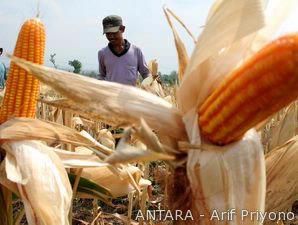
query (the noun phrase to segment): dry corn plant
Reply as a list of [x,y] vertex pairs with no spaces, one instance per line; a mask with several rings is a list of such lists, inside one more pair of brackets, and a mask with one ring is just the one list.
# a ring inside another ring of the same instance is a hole
[[158,96],[163,98],[167,101],[173,105],[176,105],[175,93],[176,85],[172,87],[168,87],[164,85],[159,81],[160,77],[158,77],[158,63],[156,59],[149,61],[148,65],[150,72],[153,75],[143,80],[140,86],[141,88]]
[[[64,167],[83,168],[74,179],[78,185],[78,177],[85,175],[88,180],[88,168],[108,168],[111,174],[106,180],[112,180],[112,176],[120,177],[128,182],[136,192],[141,192],[141,174],[129,171],[130,163],[139,161],[166,160],[171,167],[172,174],[169,181],[169,206],[174,210],[190,211],[194,220],[177,220],[175,224],[261,224],[260,219],[247,217],[243,220],[239,211],[258,212],[288,208],[288,203],[297,197],[297,164],[288,162],[297,160],[297,136],[272,151],[265,158],[260,137],[254,127],[293,101],[298,97],[297,57],[298,34],[286,35],[270,43],[272,35],[281,23],[294,1],[281,2],[275,1],[267,1],[276,4],[279,10],[274,12],[276,16],[269,19],[265,6],[261,0],[217,0],[209,13],[205,28],[197,40],[195,49],[189,61],[177,92],[178,108],[159,97],[140,89],[110,82],[96,80],[71,73],[50,68],[30,62],[16,55],[11,57],[12,62],[47,85],[53,88],[66,98],[68,108],[91,118],[97,117],[113,125],[127,126],[124,136],[114,151],[100,144],[85,133],[79,133],[64,126],[35,119],[21,118],[10,119],[0,125],[0,139],[6,155],[2,165],[5,175],[1,176],[1,184],[20,195],[25,204],[26,214],[32,224],[69,224],[67,214],[71,204],[71,187]],[[128,190],[116,191],[123,186],[105,188],[99,184],[97,189],[88,194],[107,201],[117,194],[125,194]],[[78,148],[79,152],[70,152],[54,149],[44,144],[53,141],[70,144]],[[211,220],[210,217],[215,210],[219,213],[228,212],[232,208],[238,212],[232,220]],[[139,149],[128,144],[127,140],[132,133],[146,145],[146,149]],[[265,194],[271,198],[265,202]],[[284,182],[278,183],[281,175]],[[288,180],[292,180],[291,185],[286,185]],[[4,99],[3,109],[7,107]],[[46,175],[48,179],[40,179]],[[89,176],[95,175],[94,170]],[[33,170],[36,175],[31,176]],[[287,195],[281,196],[286,191]]]
[[297,100],[277,113],[262,127],[262,141],[264,145],[265,153],[269,152],[273,149],[283,144],[287,141],[293,137],[298,134],[298,102]]
[[[189,59],[185,46],[181,39],[172,22],[170,18],[170,14],[171,15],[182,24],[182,25],[185,29],[186,27],[183,23],[172,11],[165,7],[164,6],[163,10],[165,14],[167,21],[172,30],[174,38],[175,44],[177,51],[179,65],[178,72],[178,78],[179,82],[181,82],[185,73],[185,72]],[[189,30],[187,29],[186,29],[190,35],[192,38],[193,36]]]
[[[266,156],[266,167],[267,178],[267,196],[266,211],[271,212],[286,212],[291,210],[293,204],[298,198],[297,173],[298,165],[297,167],[298,151],[298,136],[296,136],[277,147],[271,150]],[[272,224],[273,221],[267,220],[265,224]],[[291,224],[295,221],[288,221],[289,224]]]
[[[266,211],[283,212],[289,212],[293,210],[294,203],[297,202],[298,196],[298,189],[296,177],[297,175],[297,167],[296,162],[298,157],[297,154],[298,115],[297,101],[295,101],[288,106],[287,106],[271,117],[269,121],[262,126],[261,133],[262,140],[264,147],[266,160],[267,186],[268,186],[266,200],[267,198]],[[293,221],[284,221],[284,224],[293,224]],[[272,221],[266,219],[265,224],[272,224]]]
[[165,96],[163,89],[161,85],[158,81],[157,79],[158,73],[158,64],[156,59],[149,61],[148,65],[151,76],[149,76],[145,79],[142,82],[140,86],[141,88],[154,94],[160,97],[164,98]]
[[173,104],[175,106],[177,106],[176,93],[177,88],[178,90],[178,84],[182,81],[189,59],[189,57],[184,44],[174,26],[173,21],[172,23],[171,17],[175,19],[186,31],[192,39],[194,43],[196,43],[196,39],[193,34],[187,27],[181,19],[171,10],[168,7],[164,6],[163,9],[166,19],[172,31],[174,39],[175,46],[177,51],[178,61],[178,83],[177,83],[172,87],[164,87],[164,92],[165,90],[166,95],[165,99],[169,102]]

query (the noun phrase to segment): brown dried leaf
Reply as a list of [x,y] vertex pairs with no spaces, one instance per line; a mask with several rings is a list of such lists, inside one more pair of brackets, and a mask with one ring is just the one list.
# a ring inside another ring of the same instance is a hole
[[12,56],[11,60],[21,67],[33,74],[40,80],[53,88],[70,99],[73,99],[81,107],[85,107],[87,111],[100,115],[104,120],[109,121],[113,124],[121,125],[138,123],[140,117],[144,117],[149,126],[161,133],[166,134],[177,139],[186,139],[186,134],[180,113],[180,112],[165,100],[138,88],[111,82],[97,80],[76,74],[47,67],[28,62],[28,61]]
[[52,141],[65,143],[72,144],[76,146],[80,146],[91,147],[98,150],[104,152],[105,154],[109,154],[113,151],[93,140],[91,140],[74,130],[68,127],[55,123],[36,119],[28,118],[16,118],[9,120],[0,125],[0,140],[4,141],[11,140],[15,141],[18,140],[35,140]]
[[53,148],[49,148],[53,151],[58,155],[63,164],[65,168],[82,168],[95,167],[99,167],[108,166],[108,164],[99,159],[96,155],[92,154],[77,152],[73,152],[57,149]]
[[[120,170],[120,173],[114,174],[108,167],[86,168],[82,171],[82,175],[81,176],[96,183],[97,184],[104,187],[109,190],[109,191],[115,198],[118,197],[126,195],[130,192],[136,190],[134,186],[131,183],[131,178],[128,173],[130,173],[137,184],[141,181],[141,172],[137,167],[133,166],[128,166]],[[80,196],[83,197],[89,197],[81,193]]]
[[179,17],[171,10],[167,7],[166,9],[173,17],[174,18],[177,20],[186,31],[190,36],[192,39],[194,43],[196,43],[196,39],[195,37],[189,29]]
[[218,84],[222,77],[236,67],[243,58],[243,54],[248,51],[253,39],[252,35],[264,25],[264,17],[260,0],[228,0],[224,1],[217,1],[218,6],[216,6],[214,11],[208,20],[204,29],[199,38],[186,70],[185,75],[177,94],[178,105],[184,114],[192,109],[198,107],[213,90],[215,83]]
[[[192,150],[188,153],[187,172],[191,187],[193,204],[198,213],[205,214],[205,218],[201,218],[204,224],[210,224],[209,216],[213,215],[214,209],[220,214],[226,212],[233,208],[237,210],[232,223],[241,224],[240,220],[245,224],[261,224],[255,219],[241,218],[239,210],[245,209],[252,213],[258,211],[263,213],[265,201],[266,180],[265,171],[265,163],[262,146],[256,131],[250,130],[241,140],[230,145],[222,146],[205,146],[205,150]],[[215,220],[213,224],[221,224],[220,220]]]
[[283,144],[287,141],[293,137],[298,134],[298,103],[297,101],[292,103],[286,109],[282,116],[282,118],[278,121],[276,121],[276,125],[269,130],[270,136],[271,136],[268,144],[268,148],[267,150],[269,151]]
[[136,134],[136,135],[142,142],[146,144],[147,148],[157,152],[164,152],[164,150],[156,135],[148,125],[145,120],[141,119],[140,126],[135,128]]
[[141,88],[153,94],[163,98],[165,95],[162,87],[160,83],[152,76],[149,76],[143,80],[141,84]]
[[298,185],[297,187],[298,179],[298,162],[298,136],[296,136],[281,146],[276,148],[270,152],[266,156],[266,169],[267,181],[266,204],[266,212],[286,212],[298,198]]
[[124,163],[141,162],[148,162],[158,160],[174,160],[176,156],[172,156],[164,153],[160,153],[148,150],[138,149],[123,142],[119,142],[119,143],[114,153],[109,156],[106,158],[105,162],[112,164],[117,164],[121,163],[126,164]]
[[189,59],[185,46],[173,25],[171,19],[170,19],[168,10],[165,8],[163,8],[166,18],[173,33],[175,44],[178,56],[179,67],[178,71],[179,81],[181,82],[185,73],[186,68],[189,61]]
[[150,72],[153,76],[157,76],[158,74],[158,64],[156,59],[152,59],[154,60],[150,60],[148,64],[148,67]]
[[27,220],[31,225],[42,224],[56,224],[67,225],[69,224],[68,215],[71,203],[72,190],[69,181],[68,176],[59,158],[53,151],[48,149],[48,147],[37,141],[17,141],[13,142],[6,142],[1,146],[6,150],[7,154],[5,160],[5,166],[7,177],[10,181],[17,183],[18,190],[25,206]]
[[62,99],[49,100],[47,99],[40,99],[39,101],[48,105],[52,106],[72,112],[91,119],[98,120],[104,122],[113,124],[109,118],[107,119],[103,117],[99,114],[95,112],[88,111],[88,108],[82,107],[69,99],[62,98]]

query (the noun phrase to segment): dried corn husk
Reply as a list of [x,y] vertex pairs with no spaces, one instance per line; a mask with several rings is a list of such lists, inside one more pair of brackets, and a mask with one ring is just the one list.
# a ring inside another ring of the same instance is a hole
[[[204,30],[198,40],[197,45],[186,70],[185,77],[178,91],[178,104],[184,115],[184,120],[191,144],[201,145],[204,146],[200,138],[200,133],[197,126],[197,108],[211,92],[216,87],[222,78],[271,38],[267,35],[264,42],[260,42],[260,37],[257,31],[264,26],[264,16],[263,16],[262,1],[233,1],[233,0],[220,0],[215,2],[210,13]],[[264,167],[264,156],[263,156],[262,147],[257,132],[250,130],[242,140],[231,145],[220,148],[208,145],[198,150],[193,150],[189,152],[188,156],[187,172],[192,191],[192,199],[195,199],[192,206],[195,212],[211,215],[213,209],[226,212],[233,207],[239,210],[246,209],[251,211],[264,211],[264,198],[265,198],[265,167]],[[203,224],[239,224],[244,221],[239,220],[239,217],[232,221],[212,221],[203,218]],[[245,224],[260,224],[261,221],[246,221]],[[269,24],[265,30],[271,30],[272,35],[274,24]],[[278,12],[281,16],[285,11],[283,11],[286,7],[281,7],[282,13]],[[210,180],[210,177],[217,177],[216,180]],[[229,154],[231,158],[227,157]]]
[[[120,173],[118,174],[113,173],[109,168],[105,167],[92,168],[88,168],[84,169],[81,176],[96,183],[97,184],[106,188],[111,193],[114,198],[127,195],[129,192],[137,190],[131,180],[133,178],[134,181],[138,188],[146,187],[150,182],[144,182],[141,178],[141,171],[137,167],[133,166],[129,166],[121,169]],[[91,197],[84,193],[80,193],[80,197]],[[143,185],[145,186],[138,186],[138,184]]]
[[12,56],[11,59],[21,67],[27,70],[45,83],[49,85],[93,114],[95,113],[101,116],[106,121],[114,125],[122,125],[138,123],[140,118],[143,117],[150,126],[153,129],[162,135],[166,135],[176,139],[186,139],[186,134],[180,113],[179,111],[166,101],[152,94],[138,88],[111,82],[97,80],[68,72],[57,70],[43,66],[40,66]]
[[[261,144],[258,135],[255,131],[251,130],[245,136],[242,140],[231,145],[223,147],[214,147],[210,146],[202,151],[194,150],[189,153],[188,160],[187,171],[192,190],[193,209],[206,216],[202,218],[204,224],[262,224],[255,217],[253,221],[249,218],[242,219],[241,214],[242,210],[247,210],[250,212],[264,212],[265,196],[265,163]],[[217,220],[209,221],[215,211],[219,213],[227,212],[232,209],[236,209],[236,216],[231,221],[223,220]]]
[[[279,112],[271,119],[269,123],[266,124],[262,135],[266,140],[266,152],[268,152],[277,147],[280,146],[296,135],[298,134],[298,102],[296,101],[295,101],[287,107]],[[281,118],[277,118],[280,116],[281,114]],[[269,127],[268,129],[265,127]]]
[[[144,188],[151,184],[149,181],[141,178],[141,172],[137,167],[131,166],[125,166],[116,173],[111,169],[107,163],[104,163],[89,150],[81,151],[83,150],[78,148],[78,152],[70,152],[49,147],[39,142],[35,141],[20,142],[14,141],[16,142],[7,142],[3,145],[4,149],[12,151],[13,148],[16,155],[20,150],[24,150],[29,143],[35,148],[32,154],[38,154],[35,152],[40,150],[52,156],[57,155],[66,168],[84,168],[80,178],[87,179],[87,183],[83,180],[79,183],[78,190],[78,196],[84,198],[98,198],[108,203],[110,202],[108,198],[123,196],[134,190]],[[20,193],[23,198],[22,193],[24,194],[23,186],[19,186],[18,182],[26,186],[31,178],[23,177],[23,172],[18,169],[19,167],[12,166],[12,161],[14,164],[16,160],[8,152],[7,157],[2,166],[4,165],[8,175],[4,177],[5,171],[2,170],[0,182],[16,193]],[[33,193],[26,191],[28,199],[22,199],[24,201],[38,201],[31,197]],[[36,216],[34,209],[31,213],[33,217],[43,217],[43,214]],[[52,182],[51,176],[47,176],[47,182]],[[33,192],[35,187],[31,185],[27,188],[32,188]],[[40,191],[47,192],[40,187]],[[18,148],[16,148],[16,143],[19,143]],[[28,163],[25,158],[24,164]],[[90,182],[94,182],[94,184],[89,184]],[[39,185],[45,185],[43,182]],[[23,154],[27,154],[25,150]],[[44,169],[48,169],[46,166]],[[42,174],[45,171],[41,171]]]
[[101,117],[102,116],[95,112],[88,111],[88,107],[86,110],[84,107],[80,107],[79,105],[74,102],[64,98],[60,98],[62,99],[57,99],[53,100],[49,99],[41,99],[40,102],[44,103],[50,106],[65,110],[78,114],[87,118],[101,121],[106,122],[110,122],[110,120],[105,121],[105,118]]
[[8,181],[9,180],[16,183],[21,197],[25,207],[27,219],[30,225],[52,225],[56,224],[67,225],[69,224],[68,215],[71,203],[72,191],[67,174],[59,158],[55,153],[44,148],[44,145],[36,141],[15,141],[13,142],[6,142],[1,146],[6,150],[5,167]]
[[210,93],[215,86],[222,80],[223,76],[227,74],[232,69],[243,59],[243,55],[247,52],[252,40],[253,36],[249,36],[264,26],[264,18],[262,10],[262,6],[260,0],[245,0],[241,1],[235,0],[215,1],[214,4],[218,4],[217,8],[212,14],[207,21],[204,29],[199,37],[186,70],[184,78],[178,90],[177,96],[178,104],[183,113],[187,113],[191,109],[200,105]]
[[103,145],[111,149],[115,149],[115,140],[111,132],[107,129],[102,129],[98,132],[97,137],[97,141],[98,141]]
[[[106,186],[111,189],[113,196],[117,197],[125,195],[133,190],[148,186],[148,182],[140,178],[141,173],[138,168],[125,167],[120,174],[112,172],[110,168],[97,157],[89,152],[85,153],[69,152],[52,148],[49,147],[40,143],[38,146],[44,150],[42,151],[52,152],[57,154],[65,167],[72,168],[85,168],[82,174],[82,178],[90,178],[90,174],[97,172],[91,178],[96,182],[101,181],[97,185],[102,185],[102,181],[106,179],[109,184],[103,183]],[[70,129],[54,123],[48,123],[44,121],[22,118],[15,118],[1,125],[1,139],[6,140],[14,140],[10,143],[17,143],[17,139],[21,140],[27,138],[37,139],[38,138],[46,140],[53,140],[65,142],[71,142],[77,144],[81,143],[82,145],[95,147],[97,145],[95,140],[88,136],[84,133],[80,134]],[[107,202],[108,202],[107,197],[97,190],[91,187],[87,189],[80,186],[78,188],[79,196],[84,197],[95,197]],[[11,188],[13,183],[9,182],[6,178],[1,180],[2,183]],[[18,180],[13,180],[14,182],[19,181],[19,182],[23,181],[19,174]],[[21,143],[19,148],[24,148],[25,144]],[[131,180],[132,178],[136,179],[133,186]],[[131,177],[126,174],[130,172],[133,173]],[[35,212],[30,212],[31,216],[35,216]],[[15,149],[15,144],[10,148]],[[31,202],[31,196],[27,201]],[[10,159],[10,155],[8,153],[8,160]],[[3,145],[6,145],[11,142],[7,142]],[[113,180],[118,182],[113,184]],[[11,166],[8,170],[12,171]],[[100,169],[99,167],[104,167],[104,169]],[[127,170],[129,172],[122,172]],[[50,177],[49,182],[52,181]],[[87,167],[93,167],[90,169]]]
[[179,65],[178,72],[178,77],[180,82],[181,82],[183,77],[185,74],[185,72],[189,59],[185,46],[180,37],[178,33],[172,23],[171,18],[170,20],[170,15],[173,15],[173,13],[170,13],[171,11],[164,7],[163,9],[167,20],[171,29],[172,29],[173,34],[176,48],[177,52]]
[[144,79],[141,84],[141,88],[154,94],[160,97],[164,97],[165,95],[163,89],[161,85],[157,80],[158,72],[158,64],[156,59],[149,61],[148,65],[151,75]]
[[[197,122],[198,121],[197,108],[218,84],[225,75],[239,64],[244,58],[255,36],[255,32],[264,25],[264,19],[261,2],[257,0],[246,0],[242,1],[232,0],[220,0],[215,2],[204,29],[198,40],[196,46],[186,70],[185,76],[178,90],[178,105],[184,115],[184,120],[188,135],[191,144],[205,146],[198,149],[190,150],[188,154],[187,173],[191,189],[190,207],[196,216],[196,220],[201,220],[203,224],[261,224],[261,221],[253,220],[247,220],[243,222],[240,216],[243,209],[253,212],[258,211],[263,212],[265,201],[265,167],[263,149],[257,133],[253,130],[249,131],[243,139],[231,145],[223,147],[212,146],[202,142]],[[237,215],[231,220],[209,220],[214,212],[227,212],[234,207]],[[200,218],[199,213],[206,216]],[[197,224],[191,222],[187,224]]]
[[11,140],[9,141],[24,140],[41,140],[49,142],[59,142],[71,144],[78,146],[92,147],[106,154],[111,154],[112,150],[104,146],[92,139],[88,138],[74,130],[65,126],[55,123],[36,119],[26,118],[16,118],[9,120],[0,125],[0,140],[4,141]]
[[158,64],[156,59],[152,59],[154,60],[150,60],[148,64],[149,72],[150,70],[151,75],[156,76],[158,75]]
[[72,121],[72,126],[70,127],[83,126],[84,124],[81,118],[76,116],[77,117],[74,117],[70,120],[72,120],[71,123]]
[[[98,167],[104,167],[108,166],[108,164],[99,159],[96,155],[88,153],[82,152],[73,152],[52,148],[48,147],[48,148],[56,153],[62,162],[65,168],[79,168]],[[92,153],[91,149],[88,151]]]
[[169,96],[164,97],[165,100],[169,102],[169,103],[173,105],[174,103],[172,99],[172,96],[168,95]]
[[243,57],[243,55],[247,50],[247,45],[250,44],[250,37],[245,40],[240,40],[258,30],[264,25],[264,21],[260,1],[256,0],[250,1],[246,0],[244,1],[230,0],[228,1],[221,1],[220,5],[210,18],[207,20],[205,28],[197,41],[196,47],[193,53],[186,71],[185,77],[182,82],[181,86],[178,90],[178,104],[183,112],[185,113],[193,107],[195,107],[202,103],[205,98],[209,95],[212,90],[225,74],[235,67]]
[[185,78],[179,89],[177,98],[178,104],[183,112],[186,113],[193,107],[198,107],[224,77],[234,68],[238,66],[241,62],[254,53],[275,37],[278,30],[287,16],[297,3],[295,0],[291,0],[286,2],[279,0],[255,0],[251,1],[223,0],[217,0],[213,5],[210,11],[207,19],[205,28],[197,41],[196,47],[191,57],[189,65],[186,70]]
[[[208,20],[205,29],[199,39],[195,50],[186,71],[186,75],[179,90],[178,96],[180,100],[179,105],[184,115],[185,124],[191,144],[205,146],[201,142],[197,124],[196,109],[225,74],[238,65],[245,58],[253,40],[257,36],[255,32],[261,28],[264,20],[260,1],[254,0],[220,0]],[[191,184],[192,194],[197,201],[193,201],[194,211],[198,212],[202,211],[208,215],[214,208],[223,211],[228,211],[230,206],[239,209],[246,206],[248,210],[264,211],[265,172],[261,143],[253,129],[240,141],[229,146],[221,148],[210,146],[205,149],[194,149],[189,151],[188,156],[187,174]],[[96,110],[108,120],[108,115],[116,118],[114,122],[128,124],[139,123],[139,118],[143,116],[151,128],[158,130],[163,135],[167,135],[178,140],[187,139],[185,129],[181,119],[180,112],[172,108],[159,99],[132,88],[100,81],[94,82],[76,75],[38,66],[13,58],[15,62],[29,70],[43,81],[51,85],[71,99],[77,100],[80,105],[87,108],[93,114]],[[217,224],[221,221],[211,222],[204,219],[203,224]],[[210,181],[212,177],[217,177],[217,181]],[[228,224],[235,224],[235,221],[229,221]],[[213,162],[212,166],[208,163],[209,159]],[[175,198],[181,196],[171,195]],[[216,33],[219,29],[222,33]],[[83,88],[89,86],[88,90]],[[73,82],[69,83],[70,78]]]
[[[146,187],[152,183],[148,180],[141,178],[141,171],[136,167],[129,165],[123,166],[119,169],[112,169],[110,165],[104,165],[103,163],[100,165],[95,167],[91,167],[90,164],[93,161],[87,161],[81,158],[79,162],[85,161],[86,166],[82,172],[81,177],[95,183],[95,184],[108,190],[111,197],[115,197],[114,198],[126,195],[131,191],[139,190]],[[90,193],[92,189],[87,187],[85,188],[79,186],[78,193],[79,197],[84,198],[98,198],[96,195],[107,200],[105,196],[101,193],[95,191]],[[92,151],[82,147],[75,148],[78,153],[86,155],[92,156]],[[74,164],[73,161],[72,168],[81,168],[79,163]],[[64,165],[66,162],[64,159],[63,161]],[[79,173],[77,170],[75,174]],[[58,157],[61,157],[60,153]]]
[[174,12],[167,7],[168,8],[165,8],[168,13],[176,19],[185,30],[189,35],[192,39],[195,44],[196,42],[196,38],[186,25],[184,23]]
[[141,88],[142,88],[147,91],[158,96],[163,98],[165,95],[161,85],[160,84],[157,80],[152,77],[154,76],[149,76],[143,80],[141,84]]
[[298,179],[298,163],[297,165],[298,157],[298,137],[297,135],[284,144],[276,148],[270,152],[266,156],[266,163],[267,181],[266,204],[266,211],[271,212],[286,212],[298,198],[298,185],[297,187]]
[[174,160],[175,158],[176,157],[167,154],[155,152],[153,151],[141,149],[134,147],[124,143],[120,143],[117,147],[116,151],[105,160],[105,162],[112,164],[123,163],[142,162],[148,162],[156,160]]
[[259,31],[251,44],[249,54],[252,54],[257,51],[270,41],[274,39],[277,35],[281,35],[282,30],[281,32],[280,28],[287,19],[287,18],[297,6],[297,1],[293,0],[289,0],[285,2],[281,0],[263,0],[263,5],[266,10],[265,9],[266,26]]

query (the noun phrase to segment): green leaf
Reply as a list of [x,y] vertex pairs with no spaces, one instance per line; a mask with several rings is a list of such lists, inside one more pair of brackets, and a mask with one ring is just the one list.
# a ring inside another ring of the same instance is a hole
[[[80,180],[78,186],[78,192],[84,193],[89,195],[93,195],[94,197],[98,198],[103,201],[109,203],[110,201],[113,197],[109,190],[104,187],[99,185],[92,181],[82,177],[80,177]],[[68,174],[69,179],[72,186],[73,186],[76,176],[75,174]]]

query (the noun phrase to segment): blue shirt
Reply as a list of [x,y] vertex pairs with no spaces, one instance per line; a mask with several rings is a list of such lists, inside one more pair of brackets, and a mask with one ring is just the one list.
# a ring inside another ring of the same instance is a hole
[[0,62],[0,88],[3,89],[5,85],[5,81],[7,77],[6,76],[6,68],[4,64]]
[[149,76],[149,70],[144,57],[140,49],[134,45],[125,40],[125,49],[122,53],[118,54],[112,50],[111,44],[109,45],[98,52],[99,70],[99,79],[104,80],[115,82],[123,84],[135,86],[138,76],[138,71],[144,79]]

